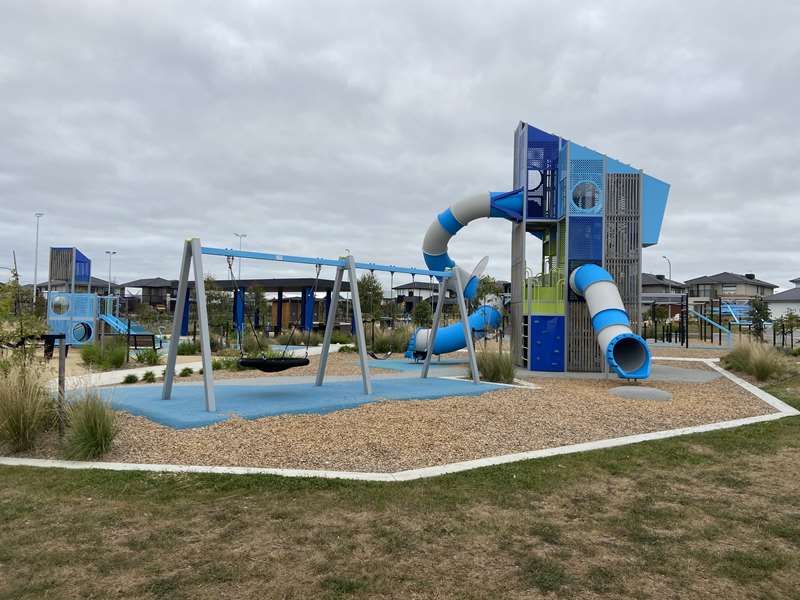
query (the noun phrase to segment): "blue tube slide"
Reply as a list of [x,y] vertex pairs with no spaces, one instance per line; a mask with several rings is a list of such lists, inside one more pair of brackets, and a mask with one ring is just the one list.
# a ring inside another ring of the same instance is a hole
[[[423,255],[427,267],[432,270],[457,270],[464,287],[463,291],[465,299],[472,299],[477,295],[479,272],[482,267],[478,267],[471,273],[457,265],[448,253],[448,241],[461,229],[472,221],[481,218],[503,218],[514,221],[522,220],[523,202],[523,189],[518,189],[508,192],[492,192],[470,196],[454,204],[438,215],[428,228],[423,241]],[[440,329],[437,333],[433,350],[433,354],[441,354],[458,350],[466,346],[463,324],[459,322]],[[502,320],[499,311],[491,306],[483,305],[468,318],[470,327],[482,338],[484,327],[497,328]],[[427,351],[427,342],[430,330],[422,329],[416,331],[410,342],[406,353],[406,357],[413,357],[416,352],[418,356]],[[453,292],[456,277],[449,277],[447,285]]]
[[649,349],[644,339],[632,332],[629,319],[617,287],[610,273],[598,265],[588,264],[579,267],[571,273],[569,281],[571,289],[586,300],[599,345],[609,366],[622,379],[643,379],[649,377],[651,357]]
[[[458,351],[466,346],[463,323],[459,320],[458,322],[438,329],[432,353],[438,355]],[[468,318],[469,327],[474,333],[476,339],[482,339],[488,330],[495,329],[501,324],[501,313],[495,308],[488,305],[483,305],[474,312]],[[413,334],[405,355],[409,358],[419,357],[427,353],[428,339],[431,329],[419,329]]]

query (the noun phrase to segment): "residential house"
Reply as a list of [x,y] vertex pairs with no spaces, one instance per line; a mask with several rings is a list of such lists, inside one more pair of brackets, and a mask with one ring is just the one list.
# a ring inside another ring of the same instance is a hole
[[641,290],[643,294],[681,294],[686,293],[687,285],[681,282],[668,279],[663,275],[659,274],[656,275],[643,272],[641,279]]
[[697,277],[686,281],[690,297],[690,304],[703,304],[720,299],[735,303],[744,304],[757,297],[769,297],[778,286],[768,282],[757,279],[754,273],[740,274],[728,272],[723,272],[713,275]]
[[165,311],[169,309],[169,303],[171,295],[175,282],[159,277],[139,279],[122,284],[122,288],[139,288],[141,292],[140,300],[141,304],[147,305],[157,310]]
[[779,318],[785,315],[790,311],[800,316],[800,277],[789,281],[794,284],[794,288],[775,294],[768,296],[766,301],[770,309],[772,318]]

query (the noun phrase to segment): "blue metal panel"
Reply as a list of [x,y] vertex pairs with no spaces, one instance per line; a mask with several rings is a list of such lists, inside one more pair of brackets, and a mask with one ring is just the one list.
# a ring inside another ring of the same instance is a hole
[[530,317],[531,343],[529,369],[537,371],[564,371],[564,330],[565,320],[563,316],[545,316],[535,315]]
[[62,333],[66,335],[66,344],[78,346],[94,342],[96,333],[97,299],[96,294],[78,293],[73,294],[69,293],[53,292],[48,296],[48,329],[50,333]]
[[244,288],[238,288],[234,290],[233,314],[234,328],[241,333],[244,331],[245,292]]
[[187,287],[185,301],[183,310],[180,335],[183,336],[188,336],[189,330],[190,303],[190,291]]
[[313,328],[314,306],[314,300],[315,300],[312,288],[305,288],[302,290],[301,313],[301,330],[308,331]]
[[669,184],[648,175],[644,175],[643,182],[643,205],[642,224],[642,246],[650,246],[658,243],[662,223],[666,207],[670,186]]
[[558,201],[557,190],[559,155],[561,144],[561,138],[541,130],[531,125],[527,125],[526,129],[527,137],[527,150],[526,161],[527,171],[524,175],[524,179],[527,201],[527,219],[556,218]]
[[639,173],[639,170],[631,166],[609,157],[607,157],[606,166],[606,172],[616,174],[634,174]]
[[598,216],[571,216],[569,222],[569,253],[568,255],[570,260],[587,260],[598,261],[602,260],[603,246],[603,238],[602,217]]
[[523,207],[523,187],[509,192],[490,192],[490,217],[506,218],[511,220],[518,221],[522,219]]
[[[602,214],[604,201],[604,156],[590,149],[571,142],[570,147],[570,176],[569,188],[566,192],[570,214],[583,215],[597,215]],[[576,195],[581,198],[582,203],[575,203]],[[591,202],[587,202],[586,198],[591,198]],[[591,189],[593,193],[587,193]]]

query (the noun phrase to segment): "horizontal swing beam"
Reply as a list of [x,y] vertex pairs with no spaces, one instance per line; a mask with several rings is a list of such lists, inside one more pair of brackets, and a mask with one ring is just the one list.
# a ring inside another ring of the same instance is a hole
[[[343,259],[330,259],[288,255],[209,247],[202,247],[202,254],[208,255],[270,261],[338,267],[347,267],[347,262]],[[452,276],[452,272],[446,271],[437,271],[365,262],[355,262],[355,268],[360,269],[427,276],[441,278],[447,278]]]

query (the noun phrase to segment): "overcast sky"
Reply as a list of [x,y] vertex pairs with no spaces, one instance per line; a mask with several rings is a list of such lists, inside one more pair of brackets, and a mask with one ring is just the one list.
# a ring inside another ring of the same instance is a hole
[[[4,1],[0,27],[0,265],[9,266],[14,249],[24,281],[33,280],[35,211],[42,211],[39,280],[45,279],[49,245],[75,245],[92,258],[95,276],[107,277],[105,250],[115,250],[112,279],[122,282],[145,276],[176,278],[182,239],[197,235],[208,245],[236,246],[235,232],[245,232],[247,249],[335,257],[349,248],[358,259],[422,266],[421,239],[436,213],[470,192],[511,189],[513,131],[520,119],[633,164],[672,185],[660,245],[644,251],[644,270],[665,274],[664,253],[671,258],[675,280],[724,271],[749,272],[783,287],[800,274],[800,172],[800,2],[660,2],[499,2],[162,2],[40,2]],[[508,278],[511,228],[505,221],[472,223],[451,242],[451,255],[469,269],[482,255],[490,255],[489,273]],[[273,263],[245,263],[243,276],[308,275],[314,269],[286,270]],[[207,271],[224,277],[224,260],[208,258]]]

